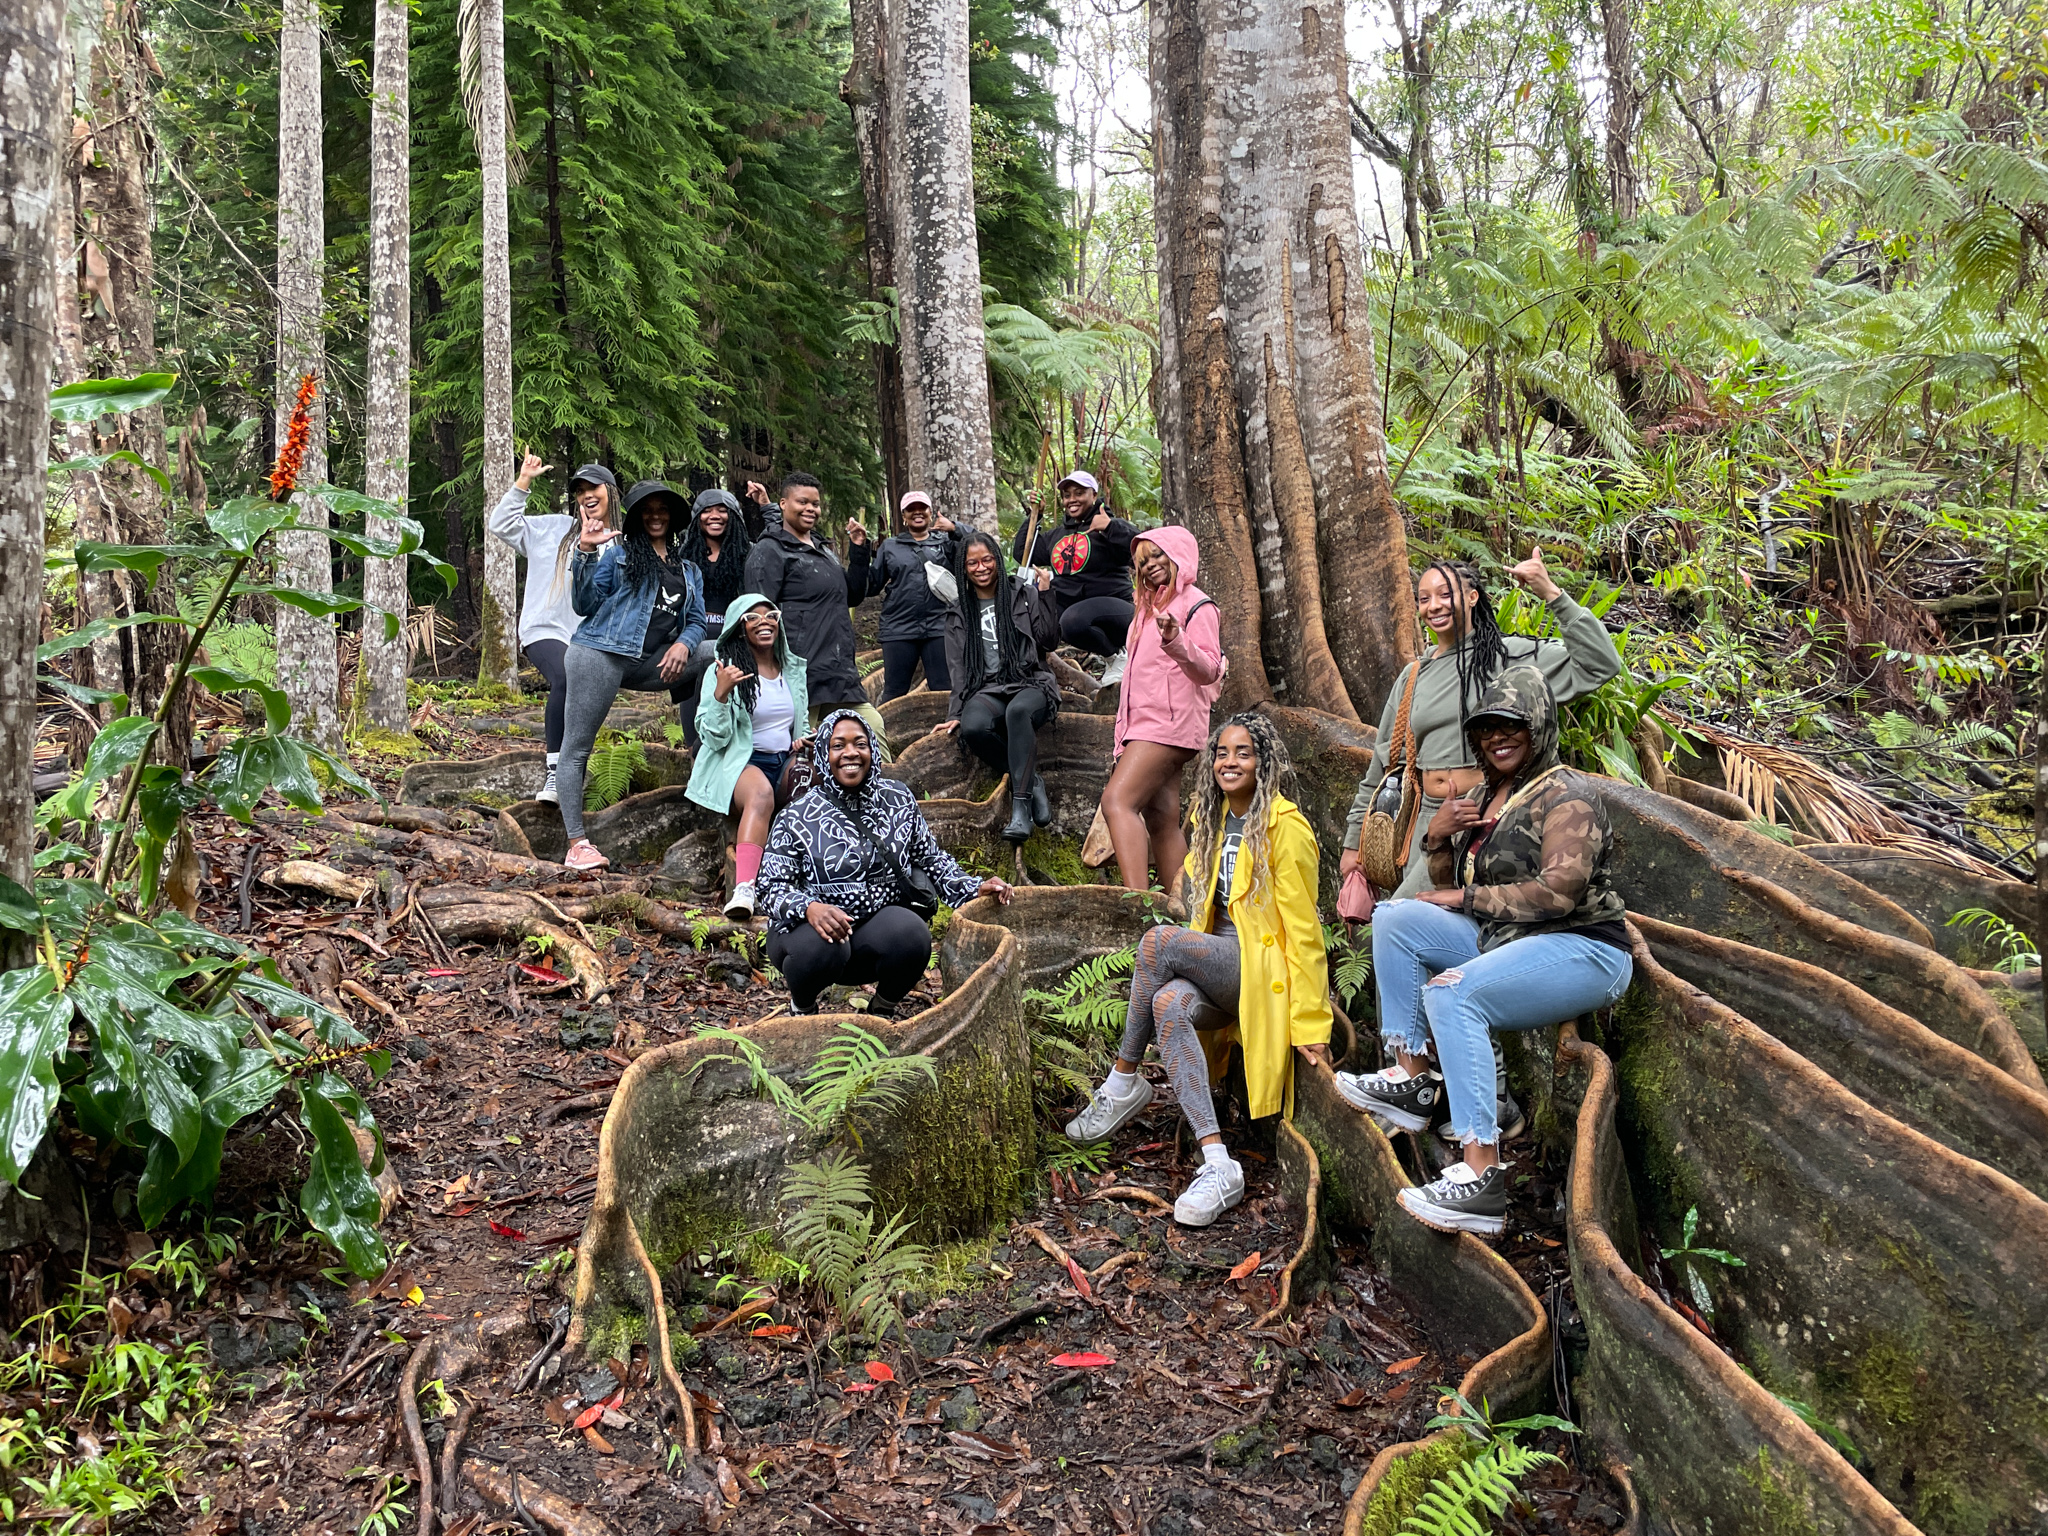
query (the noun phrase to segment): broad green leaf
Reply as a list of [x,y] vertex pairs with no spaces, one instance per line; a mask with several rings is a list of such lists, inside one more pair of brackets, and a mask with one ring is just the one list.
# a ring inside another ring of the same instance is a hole
[[9,928],[20,932],[39,933],[42,925],[41,908],[34,895],[7,876],[0,874],[0,927]]
[[241,1048],[228,1065],[210,1066],[201,1093],[201,1108],[211,1123],[227,1128],[265,1108],[289,1080],[268,1053],[259,1049]]
[[128,705],[127,694],[118,691],[97,689],[74,683],[54,673],[39,673],[36,677],[37,684],[52,688],[82,703],[95,706],[113,701],[116,716],[126,712]]
[[233,958],[248,954],[247,947],[173,910],[162,913],[151,919],[150,925],[165,944],[175,950]]
[[382,804],[384,796],[357,772],[346,758],[329,752],[313,744],[294,739],[310,756],[323,764],[336,781],[354,790],[364,798]]
[[79,1010],[96,1024],[107,1018],[124,1023],[124,1037],[135,1043],[139,1058],[151,1057],[150,1048],[157,1040],[190,1047],[211,1060],[226,1060],[239,1045],[234,1023],[213,1016],[192,1013],[137,976],[132,966],[121,966],[96,950],[92,961],[78,970],[68,988]]
[[[277,980],[259,973],[249,973],[239,979],[231,989],[236,995],[256,1003],[279,1019],[303,1018],[310,1021],[323,1045],[334,1048],[364,1044],[367,1038],[345,1018]],[[281,1049],[297,1049],[295,1045],[281,1038],[278,1042]]]
[[453,593],[459,583],[459,573],[453,565],[425,551],[420,551],[413,557],[425,562],[442,581],[445,592]]
[[313,813],[323,808],[318,784],[303,746],[286,736],[268,734],[242,736],[220,755],[207,775],[204,785],[222,809],[242,822],[249,823],[254,806],[266,789],[273,788],[292,805]]
[[51,390],[49,412],[54,421],[71,423],[90,423],[107,414],[135,412],[160,403],[177,383],[177,374],[151,372],[124,379],[87,379]]
[[331,484],[321,484],[309,493],[326,504],[334,514],[344,517],[358,516],[381,518],[412,529],[415,548],[421,531],[419,524],[400,515],[397,503],[371,497],[363,493]]
[[[153,581],[159,568],[168,560],[182,558],[215,559],[222,551],[216,546],[184,545],[131,545],[86,541],[73,546],[73,559],[83,572],[134,571]],[[182,623],[187,621],[169,616],[155,616],[162,622]]]
[[320,533],[358,557],[388,559],[397,557],[402,551],[397,541],[352,533],[337,529],[304,527],[303,531]]
[[155,721],[146,716],[132,715],[112,721],[99,732],[89,750],[80,777],[85,785],[94,786],[127,770],[145,754],[157,728]]
[[68,998],[56,992],[54,979],[47,967],[37,966],[0,974],[0,1173],[10,1185],[18,1181],[44,1136],[59,1089],[53,1059],[66,1042],[74,1009]]
[[290,504],[274,502],[264,497],[238,497],[209,510],[206,515],[207,524],[228,547],[231,554],[252,554],[265,535],[292,522],[294,514]]
[[356,611],[364,606],[362,599],[338,594],[311,592],[276,583],[238,583],[233,590],[234,595],[267,595],[277,601],[318,617],[331,617],[338,614]]
[[175,1063],[174,1057],[144,1051],[138,1054],[137,1063],[148,1124],[161,1135],[169,1137],[177,1148],[180,1167],[191,1158],[199,1143],[204,1124],[194,1087],[185,1082]]
[[175,1143],[162,1134],[152,1139],[136,1193],[137,1213],[145,1230],[153,1229],[168,1214],[186,1204],[203,1207],[210,1203],[218,1181],[226,1128],[203,1119],[198,1138],[190,1154],[181,1156]]
[[46,662],[56,656],[91,644],[106,635],[139,624],[157,622],[185,625],[187,621],[180,617],[157,615],[150,612],[95,620],[79,629],[39,646],[36,652],[37,663]]
[[334,1245],[352,1270],[360,1276],[374,1277],[386,1267],[386,1251],[375,1225],[380,1213],[380,1199],[371,1178],[363,1167],[350,1126],[331,1095],[345,1085],[328,1073],[301,1084],[302,1122],[313,1137],[310,1174],[302,1190],[301,1204],[310,1222]]
[[290,702],[282,690],[268,683],[223,666],[193,667],[187,675],[217,695],[240,691],[256,693],[262,702],[267,725],[271,732],[280,734],[288,729],[290,721]]
[[68,472],[75,473],[97,472],[109,463],[128,463],[140,469],[153,480],[166,495],[172,494],[174,488],[169,476],[163,471],[148,463],[138,454],[130,450],[119,450],[105,455],[91,455],[50,466],[50,473]]
[[180,817],[204,803],[205,796],[198,786],[187,781],[184,771],[168,764],[156,764],[143,769],[138,787],[137,806],[143,826],[152,838],[164,843],[174,836]]

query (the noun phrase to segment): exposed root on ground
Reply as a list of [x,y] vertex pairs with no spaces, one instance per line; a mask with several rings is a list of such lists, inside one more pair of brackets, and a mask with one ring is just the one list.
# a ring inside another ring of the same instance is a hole
[[1320,1161],[1312,1144],[1295,1127],[1291,1121],[1283,1118],[1280,1123],[1281,1132],[1292,1139],[1307,1161],[1309,1176],[1304,1201],[1302,1239],[1295,1253],[1280,1273],[1277,1301],[1274,1306],[1249,1326],[1253,1331],[1285,1315],[1291,1303],[1291,1284],[1297,1268],[1313,1249],[1318,1238],[1317,1209],[1321,1183]]

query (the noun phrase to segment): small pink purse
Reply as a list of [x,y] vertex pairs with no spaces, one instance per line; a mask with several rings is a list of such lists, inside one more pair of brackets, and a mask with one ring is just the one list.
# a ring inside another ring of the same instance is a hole
[[1337,899],[1337,911],[1340,918],[1349,923],[1370,923],[1375,903],[1371,885],[1362,870],[1354,869],[1343,879]]

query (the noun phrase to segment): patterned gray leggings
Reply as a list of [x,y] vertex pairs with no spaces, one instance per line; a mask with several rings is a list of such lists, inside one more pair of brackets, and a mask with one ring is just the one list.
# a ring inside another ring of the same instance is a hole
[[1126,1023],[1119,1052],[1122,1061],[1140,1062],[1147,1045],[1155,1042],[1182,1110],[1198,1139],[1218,1131],[1205,1058],[1197,1032],[1226,1028],[1236,1021],[1240,978],[1239,942],[1235,934],[1213,935],[1182,927],[1160,926],[1147,931],[1138,947]]

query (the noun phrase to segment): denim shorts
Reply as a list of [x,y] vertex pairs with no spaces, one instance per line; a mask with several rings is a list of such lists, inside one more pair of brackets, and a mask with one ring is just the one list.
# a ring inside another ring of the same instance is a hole
[[791,755],[789,751],[775,752],[756,749],[751,752],[748,765],[762,772],[772,788],[778,786],[781,775]]

